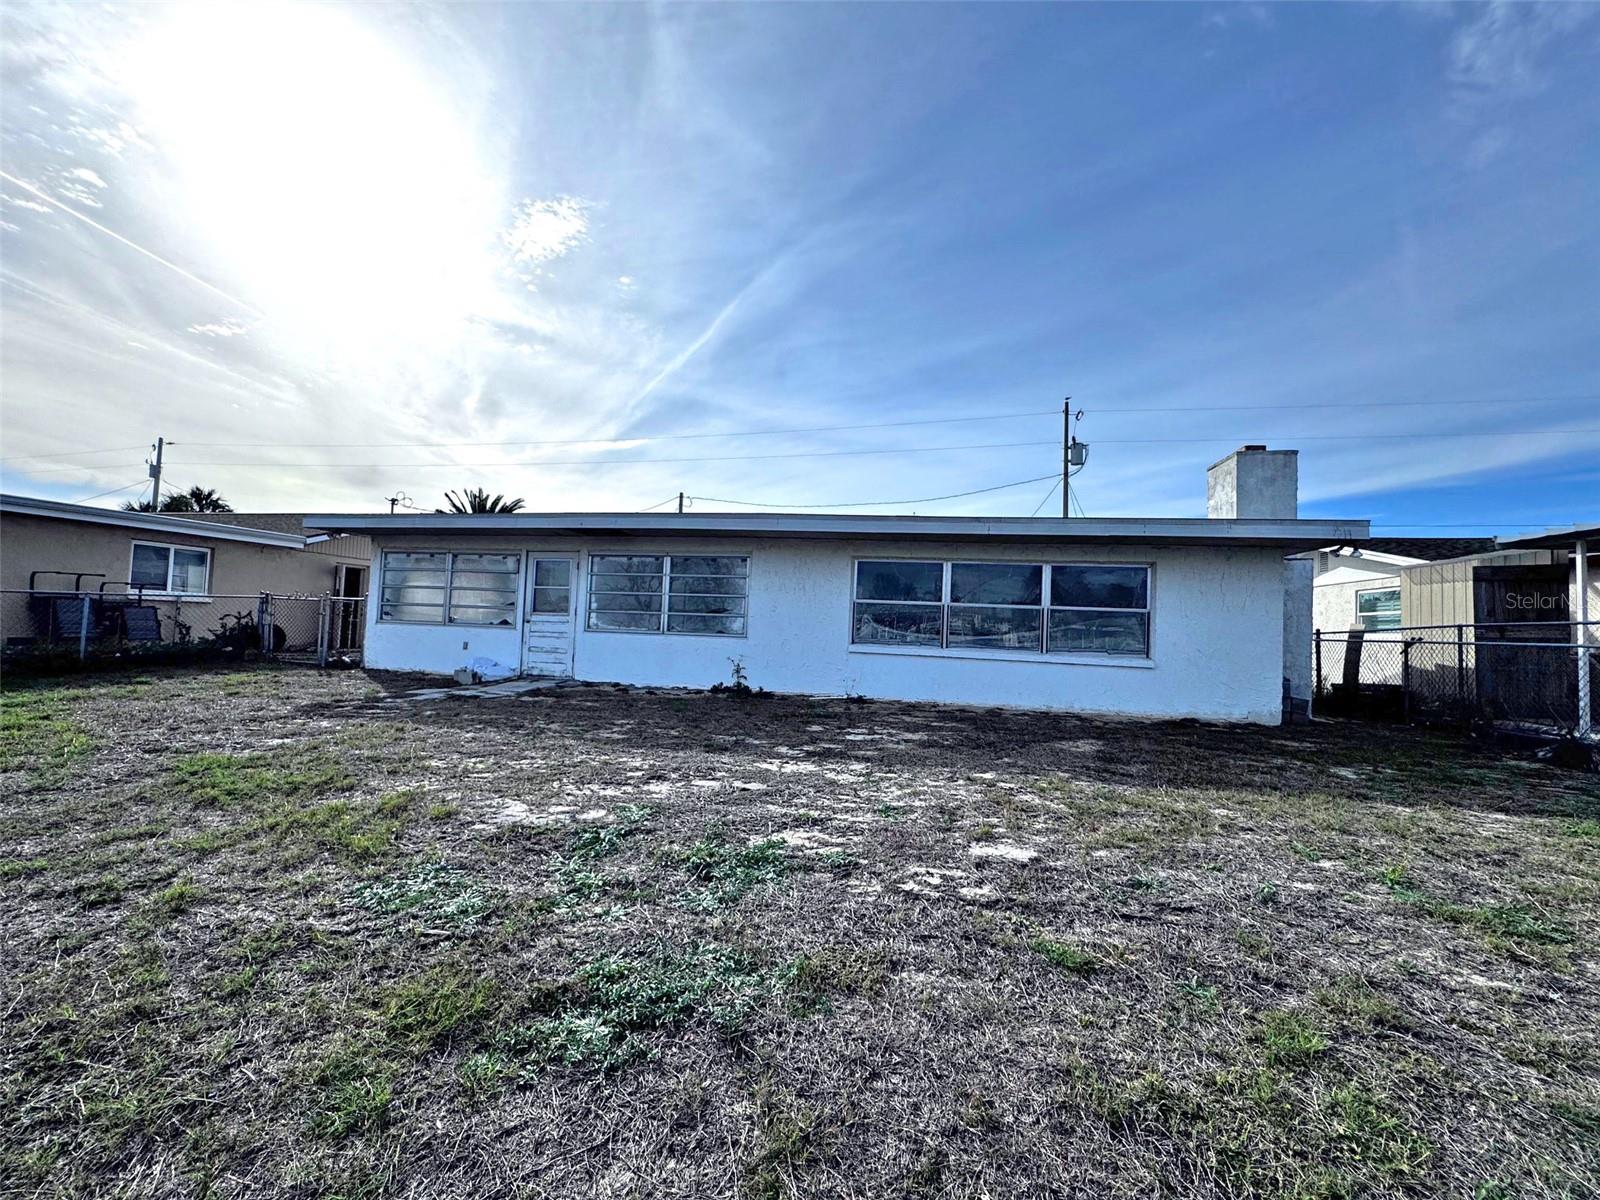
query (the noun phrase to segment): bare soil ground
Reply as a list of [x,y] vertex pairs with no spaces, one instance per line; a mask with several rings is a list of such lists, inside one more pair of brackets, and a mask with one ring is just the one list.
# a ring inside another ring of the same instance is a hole
[[178,671],[12,687],[2,698],[0,840],[0,1194],[25,1196],[538,1197],[1594,1197],[1600,1175],[1600,790],[1595,779],[1423,733],[1337,724],[1290,730],[1140,723],[880,703],[564,688],[513,699],[398,699],[415,680],[265,668],[241,673]]

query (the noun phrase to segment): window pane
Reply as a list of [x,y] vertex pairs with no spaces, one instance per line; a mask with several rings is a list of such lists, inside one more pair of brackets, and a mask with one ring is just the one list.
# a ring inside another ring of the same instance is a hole
[[954,563],[951,568],[951,602],[969,604],[1040,605],[1042,596],[1042,565]]
[[570,610],[570,589],[563,587],[535,587],[534,592],[533,612],[544,614],[567,614]]
[[657,575],[596,574],[591,577],[591,590],[614,592],[661,592],[662,577]]
[[456,587],[451,589],[451,606],[463,605],[514,606],[515,596],[515,589],[473,589]]
[[590,610],[596,612],[660,612],[662,605],[661,595],[638,593],[604,593],[590,592]]
[[470,571],[458,568],[451,574],[451,583],[453,588],[486,588],[515,591],[517,581],[515,576],[496,572],[474,570]]
[[384,555],[384,566],[386,570],[397,568],[416,567],[444,571],[447,556],[439,552],[416,552],[386,551]]
[[939,646],[941,640],[942,606],[882,603],[857,603],[855,607],[853,641],[859,643]]
[[141,545],[134,545],[133,550],[130,582],[136,587],[166,589],[168,582],[168,567],[169,551],[164,548]]
[[412,586],[392,587],[387,586],[382,589],[381,598],[384,602],[410,604],[430,604],[442,607],[444,602],[444,588],[428,588]]
[[519,569],[519,556],[514,554],[459,553],[454,555],[453,568],[456,573],[467,572],[491,572],[503,574],[516,574]]
[[903,601],[916,600],[938,602],[943,599],[943,564],[935,562],[863,561],[857,564],[857,581],[856,598],[860,600],[878,600]]
[[430,586],[442,588],[446,581],[446,573],[442,570],[436,571],[412,569],[394,569],[386,567],[383,573],[383,582],[388,585],[411,585]]
[[1147,655],[1148,651],[1148,614],[1143,612],[1077,610],[1066,611],[1051,609],[1049,628],[1049,651],[1058,653],[1073,652]]
[[722,616],[669,614],[667,627],[669,632],[703,634],[744,635],[746,627],[746,622],[744,616]]
[[385,602],[381,605],[380,616],[382,620],[440,623],[444,623],[444,611],[442,605],[411,605]]
[[1397,629],[1401,628],[1401,617],[1397,612],[1388,614],[1365,614],[1360,617],[1361,628],[1370,631]]
[[1398,612],[1400,608],[1400,589],[1384,589],[1357,593],[1357,613],[1362,614],[1388,612]]
[[669,602],[669,611],[673,613],[689,613],[741,615],[745,613],[746,600],[742,597],[708,596],[683,596],[673,595]]
[[507,605],[493,608],[455,606],[451,608],[450,622],[455,624],[495,625],[499,626],[512,624],[514,616],[514,606]]
[[564,587],[570,586],[571,563],[567,560],[540,559],[535,562],[535,582],[537,586]]
[[597,555],[590,558],[591,573],[609,573],[662,574],[664,559],[660,556],[617,556]]
[[591,611],[588,621],[588,627],[593,630],[648,631],[660,631],[660,616],[656,613],[636,613]]
[[690,593],[719,595],[742,596],[746,594],[747,578],[734,576],[687,576],[674,573],[671,578],[670,589],[672,593]]
[[1090,608],[1148,608],[1148,569],[1142,566],[1102,565],[1056,565],[1052,567],[1051,604]]
[[209,556],[205,551],[178,549],[173,551],[172,576],[172,590],[179,592],[200,593],[206,591]]
[[672,575],[743,575],[747,573],[748,561],[745,557],[719,556],[675,556],[671,560]]
[[1042,611],[1035,607],[1003,608],[967,608],[951,606],[949,616],[948,645],[1039,652],[1041,647]]

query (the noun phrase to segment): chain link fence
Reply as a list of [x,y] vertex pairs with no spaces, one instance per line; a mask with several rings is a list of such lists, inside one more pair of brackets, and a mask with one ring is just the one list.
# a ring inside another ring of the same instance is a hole
[[35,589],[0,591],[0,663],[9,671],[51,671],[133,663],[173,663],[266,658],[312,665],[354,665],[360,663],[365,620],[364,597],[296,596],[273,594],[182,596],[113,591],[55,591]]
[[1565,733],[1587,733],[1593,728],[1594,704],[1600,700],[1600,622],[1523,622],[1519,623],[1416,627],[1314,634],[1315,711],[1324,715],[1342,715],[1410,722],[1522,726]]

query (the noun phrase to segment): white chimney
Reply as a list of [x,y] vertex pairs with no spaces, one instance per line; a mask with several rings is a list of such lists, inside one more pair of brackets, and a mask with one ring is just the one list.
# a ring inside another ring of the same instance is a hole
[[1293,519],[1297,517],[1297,450],[1268,450],[1264,445],[1246,445],[1211,466],[1207,475],[1207,516],[1213,519]]

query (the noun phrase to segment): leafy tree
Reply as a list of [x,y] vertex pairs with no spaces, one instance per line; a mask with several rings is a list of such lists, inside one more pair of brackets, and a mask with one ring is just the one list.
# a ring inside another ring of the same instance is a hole
[[516,513],[524,507],[525,501],[521,498],[506,500],[503,495],[497,494],[491,498],[485,489],[481,488],[462,489],[459,496],[452,490],[445,493],[448,509],[437,509],[436,512],[467,513]]
[[124,511],[182,513],[188,512],[221,513],[234,511],[229,503],[215,490],[194,486],[186,492],[170,494],[162,498],[159,506],[153,506],[150,500],[128,501],[121,506]]

